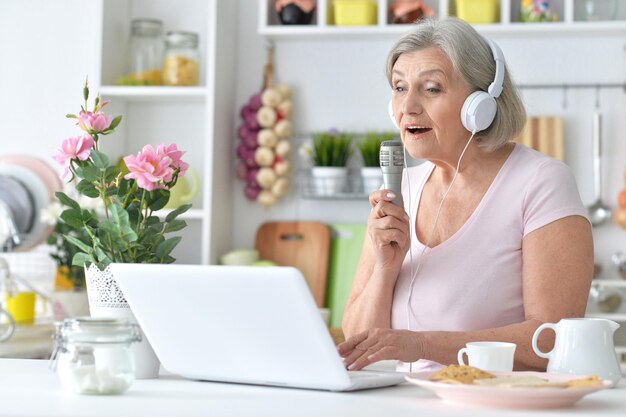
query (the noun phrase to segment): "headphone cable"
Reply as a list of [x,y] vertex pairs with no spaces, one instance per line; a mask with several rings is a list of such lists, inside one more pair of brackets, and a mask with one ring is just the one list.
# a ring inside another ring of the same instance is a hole
[[[444,202],[454,183],[457,177],[462,159],[476,132],[477,131],[473,131],[460,156],[457,162],[456,169],[451,182],[443,195],[438,207],[433,225],[427,241],[422,250],[418,259],[417,267],[415,271],[413,269],[413,262],[412,247],[413,235],[415,232],[415,226],[411,218],[413,212],[412,207],[412,200],[410,182],[410,177],[407,168],[406,147],[403,145],[404,157],[404,166],[407,177],[408,192],[410,233],[409,246],[410,266],[411,278],[406,306],[407,320],[407,330],[411,331],[411,303],[414,283],[423,263],[422,260],[426,250],[430,247],[439,218],[440,213]],[[413,362],[409,362],[409,371],[412,372],[412,366]],[[417,219],[417,212],[415,215],[415,223]]]

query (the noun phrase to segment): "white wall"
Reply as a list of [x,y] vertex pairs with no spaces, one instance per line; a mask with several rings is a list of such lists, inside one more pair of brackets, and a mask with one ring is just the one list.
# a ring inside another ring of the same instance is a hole
[[99,2],[72,0],[1,0],[0,5],[0,154],[21,153],[33,154],[53,163],[51,157],[66,137],[77,134],[73,121],[64,118],[65,114],[71,112],[78,113],[82,97],[81,87],[88,73],[97,79],[99,68],[99,51],[96,47],[101,29],[92,23],[99,21],[98,12]]
[[[294,123],[297,136],[301,138],[311,132],[333,127],[361,132],[371,129],[391,129],[386,113],[389,90],[384,74],[385,55],[397,36],[390,35],[280,39],[276,41],[275,66],[278,81],[294,87],[295,114]],[[547,83],[623,83],[626,71],[623,35],[599,36],[572,35],[530,36],[501,34],[492,36],[500,45],[506,55],[513,77],[520,84]],[[559,90],[524,91],[523,96],[529,115],[556,115],[564,117],[566,145],[565,156],[577,179],[582,199],[585,204],[593,203],[591,117],[595,102],[595,89],[585,90],[570,90],[567,94],[567,108],[562,107],[563,92]],[[302,200],[294,188],[290,196],[268,210],[246,200],[243,195],[243,182],[235,181],[235,223],[232,229],[235,247],[253,247],[256,228],[263,222],[275,219],[304,219],[328,222],[365,223],[369,210],[367,202]],[[622,89],[600,90],[600,103],[604,118],[604,152],[605,156],[603,197],[608,204],[615,206],[618,192],[625,187],[626,143],[621,137],[626,134],[626,96]],[[257,0],[240,0],[236,104],[240,106],[261,87],[266,40],[257,34]],[[597,260],[613,275],[615,269],[609,264],[612,252],[626,249],[626,232],[611,223],[594,230]]]

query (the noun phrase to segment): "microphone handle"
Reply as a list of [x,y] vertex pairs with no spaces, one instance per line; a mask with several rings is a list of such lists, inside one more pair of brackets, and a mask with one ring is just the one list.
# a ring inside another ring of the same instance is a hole
[[399,207],[402,201],[401,190],[401,185],[402,173],[387,173],[383,172],[383,185],[384,189],[387,189],[394,192],[397,197],[391,202]]

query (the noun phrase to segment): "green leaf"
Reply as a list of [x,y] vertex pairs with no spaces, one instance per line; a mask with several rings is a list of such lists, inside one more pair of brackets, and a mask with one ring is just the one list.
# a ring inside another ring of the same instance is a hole
[[77,247],[81,250],[86,253],[92,252],[92,248],[80,240],[73,236],[69,235],[64,235],[64,238],[69,242]]
[[181,236],[177,236],[167,239],[159,244],[157,248],[155,253],[159,258],[163,258],[169,254],[176,246],[180,242],[182,238]]
[[76,187],[76,190],[80,193],[88,197],[95,198],[100,197],[99,192],[93,184],[92,182],[85,180],[81,180]]
[[61,192],[55,192],[55,195],[60,202],[64,205],[70,207],[74,209],[79,210],[80,208],[79,204],[74,200],[67,196],[65,193]]
[[74,114],[66,114],[66,118],[68,118],[77,119],[78,117]]
[[122,118],[121,114],[113,119],[110,125],[107,130],[112,130],[116,128],[120,123],[122,119]]
[[173,257],[169,255],[166,256],[162,258],[162,263],[167,264],[169,264],[175,262],[176,259]]
[[109,157],[99,151],[93,150],[92,150],[90,155],[92,160],[93,160],[94,165],[101,170],[105,170],[109,167],[110,163]]
[[105,175],[105,181],[108,182],[114,181],[120,172],[120,171],[117,167],[113,166],[110,166],[106,168]]
[[[99,176],[100,172],[99,169],[92,165],[88,165],[83,167],[77,167],[75,171],[78,177],[85,180],[93,183],[99,180]],[[92,151],[92,155],[93,153],[95,151]]]
[[96,256],[98,260],[98,262],[102,262],[108,264],[112,262],[112,261],[100,247],[96,248]]
[[128,213],[118,204],[120,203],[115,203],[110,205],[108,210],[110,218],[112,222],[117,228],[117,237],[125,242],[129,242],[137,240],[137,235],[134,231],[130,226],[130,222]]
[[176,218],[176,217],[190,209],[192,205],[190,204],[186,204],[177,208],[168,214],[165,219],[166,222],[170,222]]
[[80,252],[75,254],[72,260],[72,265],[75,266],[83,267],[88,264],[95,263],[95,259],[90,255],[85,253]]
[[157,190],[149,192],[150,196],[148,206],[152,211],[156,211],[161,209],[165,207],[169,200],[170,192],[166,190]]
[[164,233],[168,233],[173,232],[180,230],[181,230],[187,226],[187,223],[183,220],[174,220],[172,221],[167,223],[164,230]]
[[155,216],[148,216],[144,221],[144,224],[145,222],[146,226],[150,226],[159,223],[160,221],[159,217]]
[[122,180],[119,181],[118,190],[118,195],[121,196],[125,196],[127,195],[130,188],[130,181],[122,179]]
[[80,209],[68,209],[63,211],[61,215],[61,219],[70,226],[76,229],[81,229],[84,225],[83,223]]

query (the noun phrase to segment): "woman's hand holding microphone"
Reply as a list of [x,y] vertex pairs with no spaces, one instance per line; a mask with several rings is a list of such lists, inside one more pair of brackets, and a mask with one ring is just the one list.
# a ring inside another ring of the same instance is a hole
[[369,200],[372,207],[368,220],[368,233],[372,243],[376,256],[376,268],[384,270],[392,270],[398,273],[410,245],[410,225],[409,217],[406,213],[402,205],[399,206],[392,203],[396,196],[394,192],[387,190],[379,190],[370,194]]

